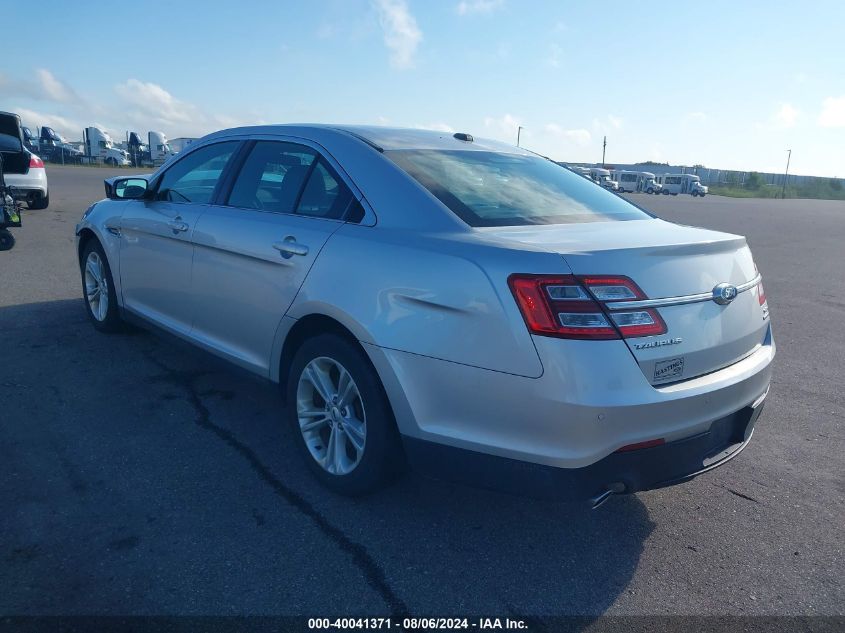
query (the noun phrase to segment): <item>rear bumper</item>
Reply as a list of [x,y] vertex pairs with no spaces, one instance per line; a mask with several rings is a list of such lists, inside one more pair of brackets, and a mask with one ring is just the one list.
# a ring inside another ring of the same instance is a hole
[[405,448],[410,464],[417,471],[432,477],[536,498],[573,501],[596,498],[607,492],[623,494],[664,487],[684,482],[720,466],[734,458],[749,444],[767,392],[753,404],[713,422],[707,430],[696,435],[657,446],[624,452],[615,452],[596,462],[580,468],[559,468],[477,452],[404,436]]
[[13,187],[18,192],[25,195],[20,196],[28,199],[33,198],[39,199],[45,197],[48,193],[48,184],[45,169],[31,168],[27,174],[7,174],[4,176],[7,186]]

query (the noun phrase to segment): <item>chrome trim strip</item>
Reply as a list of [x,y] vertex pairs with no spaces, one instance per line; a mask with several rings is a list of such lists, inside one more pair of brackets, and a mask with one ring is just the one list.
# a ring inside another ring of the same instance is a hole
[[[641,308],[654,308],[695,303],[713,300],[713,291],[703,293],[699,293],[690,295],[657,299],[650,299],[627,301],[606,302],[604,305],[611,311],[625,310]],[[737,291],[737,295],[754,287],[761,282],[762,276],[758,273],[755,278],[736,287]]]

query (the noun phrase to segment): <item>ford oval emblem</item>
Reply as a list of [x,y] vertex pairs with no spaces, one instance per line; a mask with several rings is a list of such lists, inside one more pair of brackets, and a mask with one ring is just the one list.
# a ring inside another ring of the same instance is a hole
[[714,287],[712,292],[714,301],[720,305],[726,305],[731,303],[737,296],[737,290],[736,286],[726,283],[721,283]]

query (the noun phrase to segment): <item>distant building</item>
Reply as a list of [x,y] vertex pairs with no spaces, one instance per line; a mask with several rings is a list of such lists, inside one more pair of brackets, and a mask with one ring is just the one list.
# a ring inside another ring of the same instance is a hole
[[[699,176],[701,183],[705,185],[743,185],[752,171],[745,171],[712,169],[699,165],[694,166],[676,165],[647,161],[633,164],[621,163],[607,163],[603,167],[609,170],[618,170],[647,171],[659,176],[663,174],[693,174]],[[791,186],[800,186],[810,184],[816,179],[825,180],[840,180],[845,187],[845,179],[833,178],[822,178],[814,176],[797,175],[789,174],[787,183]],[[784,181],[784,173],[758,172],[766,185],[782,186]],[[577,163],[559,163],[563,165],[589,167],[601,167],[603,166],[599,164]]]

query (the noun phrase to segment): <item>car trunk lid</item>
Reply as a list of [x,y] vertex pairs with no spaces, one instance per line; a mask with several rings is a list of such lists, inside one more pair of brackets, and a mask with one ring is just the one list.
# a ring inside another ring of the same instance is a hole
[[[561,254],[574,274],[582,278],[607,275],[629,277],[644,292],[648,300],[665,300],[654,308],[667,326],[665,333],[624,339],[646,378],[654,386],[687,379],[721,369],[746,357],[762,344],[768,330],[768,308],[759,301],[761,288],[755,280],[758,274],[745,239],[740,236],[674,224],[657,219],[628,221],[483,229],[487,233],[500,239],[519,242]],[[727,290],[724,305],[713,300],[713,292],[721,283],[739,290],[733,297]],[[621,301],[604,301],[603,306],[608,315],[619,314]],[[643,309],[649,304],[628,303],[624,311]]]
[[3,161],[3,173],[8,174],[27,174],[29,169],[29,153],[24,151],[22,130],[19,116],[12,113],[0,112],[0,151]]

